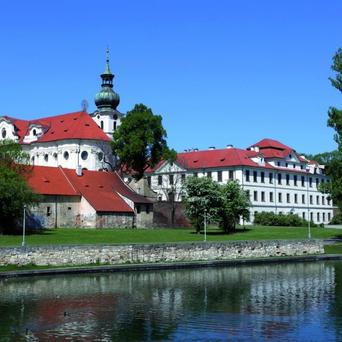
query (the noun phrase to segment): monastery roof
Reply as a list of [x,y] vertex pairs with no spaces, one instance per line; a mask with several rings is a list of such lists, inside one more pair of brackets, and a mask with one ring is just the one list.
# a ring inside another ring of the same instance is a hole
[[82,170],[82,176],[77,176],[76,171],[72,169],[66,169],[61,167],[57,167],[34,166],[28,178],[28,183],[36,193],[43,195],[66,195],[83,196],[97,212],[132,212],[133,210],[122,197],[123,196],[136,203],[151,203],[148,199],[136,193],[124,183],[117,173],[113,172],[94,171]]
[[[313,161],[309,161],[297,154],[295,150],[290,147],[285,145],[278,141],[271,139],[264,139],[246,149],[233,148],[200,150],[177,153],[176,163],[180,166],[186,169],[191,170],[211,168],[234,167],[239,166],[271,169],[285,171],[284,167],[280,167],[272,165],[267,161],[274,158],[281,159],[285,159],[291,152],[302,162],[310,164],[314,163]],[[146,173],[150,173],[155,171],[161,167],[166,161],[162,161],[153,168],[146,169]],[[287,168],[286,172],[301,172],[306,173],[306,170],[293,169]],[[259,157],[264,158],[264,163],[258,163],[256,158]],[[259,151],[252,149],[257,146],[259,147]]]
[[85,139],[94,140],[111,141],[103,131],[95,122],[88,113],[82,111],[77,112],[54,116],[33,120],[21,120],[6,116],[4,118],[12,122],[16,129],[16,133],[19,138],[19,142],[22,143],[24,138],[28,133],[30,126],[35,125],[41,126],[45,133],[33,142],[46,142],[73,139]]

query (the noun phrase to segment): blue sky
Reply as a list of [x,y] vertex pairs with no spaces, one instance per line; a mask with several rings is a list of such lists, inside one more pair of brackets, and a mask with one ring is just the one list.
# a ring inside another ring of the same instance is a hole
[[100,86],[99,74],[104,70],[105,52],[107,44],[111,51],[111,67],[115,75],[115,90],[120,94],[121,102],[118,109],[123,112],[131,109],[135,103],[144,103],[163,116],[163,123],[168,133],[169,145],[179,151],[188,148],[224,147],[227,143],[244,148],[265,137],[277,139],[301,152],[316,153],[334,149],[333,130],[326,127],[327,111],[330,105],[342,108],[342,96],[330,84],[328,77],[333,75],[330,68],[333,54],[342,44],[342,30],[340,16],[342,9],[342,1],[288,0],[284,1],[202,0],[70,1],[3,1],[0,5],[0,73],[1,77],[0,114],[30,119],[80,110],[82,99],[88,99],[90,112],[95,109],[93,99]]

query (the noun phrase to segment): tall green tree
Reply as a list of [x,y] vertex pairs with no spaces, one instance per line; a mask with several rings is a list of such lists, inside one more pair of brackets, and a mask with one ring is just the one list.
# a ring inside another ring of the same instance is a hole
[[221,188],[223,201],[223,205],[219,211],[219,223],[223,230],[227,233],[234,231],[241,218],[248,221],[250,213],[249,214],[250,201],[248,196],[237,181],[234,180],[229,182]]
[[[322,187],[322,190],[330,194],[335,204],[342,210],[342,110],[338,109],[334,107],[330,107],[328,113],[328,120],[327,124],[335,130],[334,139],[336,142],[338,147],[332,158],[331,157],[326,166],[326,173],[330,178],[330,183],[326,184]],[[338,91],[342,92],[342,49],[339,49],[334,56],[333,59],[332,69],[335,73],[335,77],[330,79],[331,83]]]
[[222,192],[218,183],[214,182],[211,178],[203,177],[198,178],[198,177],[191,176],[186,179],[185,186],[186,196],[184,202],[186,215],[195,228],[197,233],[199,233],[203,227],[204,223],[204,217],[205,213],[211,220],[217,220],[219,211],[223,204]]
[[32,189],[27,184],[25,177],[27,177],[30,171],[30,167],[28,165],[29,156],[23,152],[20,145],[14,142],[5,140],[0,142],[0,233],[13,233],[17,232],[20,226],[22,218],[24,205],[30,206],[36,204],[39,200],[39,196],[33,193]]
[[118,167],[132,173],[132,176],[137,180],[143,177],[144,173],[147,168],[156,166],[162,159],[167,160],[174,160],[176,156],[176,152],[168,148],[166,140],[167,136],[166,130],[162,127],[162,117],[159,115],[154,115],[151,109],[142,104],[137,104],[122,120],[121,124],[118,129],[114,132],[113,136],[114,140],[112,144],[113,153],[118,157]]

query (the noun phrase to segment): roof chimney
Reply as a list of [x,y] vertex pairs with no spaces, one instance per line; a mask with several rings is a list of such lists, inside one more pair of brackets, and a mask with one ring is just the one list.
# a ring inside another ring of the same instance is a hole
[[211,146],[210,145],[209,150],[215,150],[215,146]]
[[76,168],[76,172],[77,176],[82,176],[82,169],[81,165],[78,165]]
[[259,152],[259,146],[254,146],[254,150],[255,152]]
[[231,144],[227,144],[226,148],[229,149],[233,148],[233,145]]
[[193,151],[197,152],[199,149],[198,148],[194,148]]

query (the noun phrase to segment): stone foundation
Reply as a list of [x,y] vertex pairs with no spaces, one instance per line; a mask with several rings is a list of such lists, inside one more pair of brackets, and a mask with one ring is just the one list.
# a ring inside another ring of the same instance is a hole
[[151,244],[117,245],[113,245],[101,246],[97,245],[73,246],[53,246],[21,248],[0,248],[0,266],[13,265],[25,265],[29,264],[40,265],[52,265],[57,266],[70,265],[101,264],[150,263],[167,262],[225,260],[243,258],[275,257],[284,256],[298,256],[324,253],[323,244],[322,240],[297,240],[293,241],[273,240],[271,241],[242,241],[219,243],[212,242],[208,243]]

